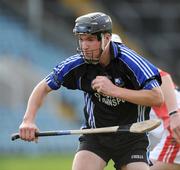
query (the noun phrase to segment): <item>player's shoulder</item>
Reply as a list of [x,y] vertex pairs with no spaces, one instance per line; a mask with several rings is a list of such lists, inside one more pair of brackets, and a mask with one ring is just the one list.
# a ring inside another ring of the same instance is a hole
[[139,58],[139,55],[133,50],[124,44],[122,43],[112,42],[112,47],[115,58],[122,60],[126,60],[127,58],[131,58],[135,57],[136,59],[137,55]]
[[160,72],[161,77],[168,76],[169,76],[171,75],[167,72],[163,70],[159,69],[159,74]]
[[85,62],[83,58],[82,58],[80,54],[76,54],[71,56],[70,56],[64,60],[62,61],[57,65],[62,66],[64,67],[65,66],[73,66],[71,65],[76,66],[86,63]]
[[124,44],[118,44],[118,48],[120,49],[122,56],[127,57],[136,57],[140,55],[138,54],[136,54],[138,53]]
[[74,62],[78,61],[83,62],[84,61],[81,55],[80,54],[77,54],[70,56],[64,60],[64,62],[71,61],[69,62]]

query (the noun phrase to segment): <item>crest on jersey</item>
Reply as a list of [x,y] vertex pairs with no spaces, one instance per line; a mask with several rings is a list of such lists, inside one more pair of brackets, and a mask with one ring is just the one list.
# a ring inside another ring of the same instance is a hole
[[121,87],[123,87],[125,84],[121,77],[117,78],[115,78],[114,81],[116,86]]

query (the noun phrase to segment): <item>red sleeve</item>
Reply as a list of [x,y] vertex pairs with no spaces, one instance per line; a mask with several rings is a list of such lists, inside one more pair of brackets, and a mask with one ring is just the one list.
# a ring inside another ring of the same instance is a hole
[[160,73],[161,77],[168,75],[170,75],[170,74],[162,70],[160,70]]
[[[170,74],[162,70],[159,70],[160,74],[161,77],[165,76],[170,75]],[[173,81],[174,87],[175,89],[176,87],[176,83],[175,85]]]

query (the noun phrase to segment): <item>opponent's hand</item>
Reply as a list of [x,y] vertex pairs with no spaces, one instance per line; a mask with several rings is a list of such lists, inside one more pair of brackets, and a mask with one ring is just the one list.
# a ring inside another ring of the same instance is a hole
[[36,127],[35,123],[24,121],[23,121],[19,127],[19,134],[21,139],[27,141],[32,142],[30,141],[35,141],[36,143],[38,142],[38,138],[36,137],[35,136],[35,132],[39,131],[38,130],[37,125]]
[[170,116],[170,128],[172,132],[172,134],[176,141],[180,144],[180,110],[179,112],[175,114]]
[[108,96],[112,96],[112,92],[115,87],[117,87],[110,81],[112,80],[110,80],[105,76],[95,76],[97,77],[93,80],[91,85],[93,89],[97,91],[99,93],[101,93]]

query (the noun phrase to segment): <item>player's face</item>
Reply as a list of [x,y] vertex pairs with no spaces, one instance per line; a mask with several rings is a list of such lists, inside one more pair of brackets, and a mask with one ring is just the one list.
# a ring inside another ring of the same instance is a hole
[[83,35],[79,35],[79,44],[84,56],[87,60],[93,60],[91,61],[95,60],[93,61],[99,60],[100,55],[101,53],[100,48],[101,50],[101,41],[99,41],[97,40],[97,36],[95,35],[85,34],[81,34]]

